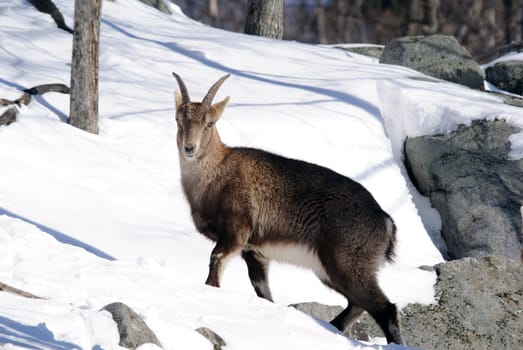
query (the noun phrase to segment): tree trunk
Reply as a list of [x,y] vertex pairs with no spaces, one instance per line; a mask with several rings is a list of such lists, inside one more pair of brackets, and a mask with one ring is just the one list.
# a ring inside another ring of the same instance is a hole
[[505,10],[505,43],[517,43],[522,41],[523,11],[523,1],[519,0],[504,0]]
[[320,44],[328,44],[327,31],[327,23],[326,18],[325,7],[322,0],[320,3],[316,5],[315,13],[316,15],[316,19],[318,38]]
[[283,35],[283,0],[248,0],[247,5],[247,11],[245,27],[244,33],[278,39],[282,39]]
[[219,12],[218,1],[216,0],[208,0],[208,14],[211,20],[211,25],[215,27],[219,25],[218,20],[219,22]]
[[101,7],[102,0],[76,0],[75,5],[75,28],[73,38],[73,50],[71,72],[71,89],[70,112],[69,124],[89,132],[96,134],[98,133],[98,76],[99,44],[99,34]]

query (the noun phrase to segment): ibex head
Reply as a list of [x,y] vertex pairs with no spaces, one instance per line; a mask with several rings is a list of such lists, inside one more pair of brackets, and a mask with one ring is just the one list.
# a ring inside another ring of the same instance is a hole
[[203,155],[211,139],[216,132],[214,126],[216,122],[222,114],[229,100],[229,96],[219,103],[212,104],[212,101],[219,88],[222,84],[230,75],[225,75],[212,85],[208,92],[201,102],[191,102],[187,89],[183,81],[179,75],[173,72],[173,76],[176,78],[180,90],[175,90],[176,119],[178,127],[177,138],[178,147],[181,154],[188,160],[195,159]]

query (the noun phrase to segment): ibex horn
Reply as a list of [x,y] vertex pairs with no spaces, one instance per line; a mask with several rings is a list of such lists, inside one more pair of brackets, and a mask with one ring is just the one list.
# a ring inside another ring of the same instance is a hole
[[220,87],[226,79],[230,77],[230,74],[227,74],[219,79],[219,80],[212,85],[207,94],[204,98],[201,103],[203,107],[208,108],[210,107],[215,95]]
[[183,81],[180,76],[176,73],[172,72],[173,75],[177,81],[180,89],[180,91],[182,98],[182,102],[183,104],[188,103],[190,102],[190,98],[186,87]]

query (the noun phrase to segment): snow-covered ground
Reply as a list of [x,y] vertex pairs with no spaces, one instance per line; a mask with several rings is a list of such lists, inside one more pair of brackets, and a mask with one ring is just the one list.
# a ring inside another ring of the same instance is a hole
[[[228,72],[233,76],[221,87],[216,100],[231,95],[231,102],[218,125],[223,140],[230,145],[252,146],[327,166],[364,184],[397,222],[399,238],[396,263],[383,266],[379,280],[390,299],[402,306],[412,302],[432,303],[434,274],[416,268],[444,261],[434,242],[444,249],[439,237],[440,217],[410,184],[400,160],[404,137],[447,132],[474,119],[504,119],[523,128],[523,112],[489,95],[446,82],[426,81],[421,74],[404,68],[379,64],[373,59],[333,48],[247,36],[211,28],[188,19],[172,4],[173,16],[165,15],[134,0],[104,2],[101,30],[100,76],[100,135],[91,135],[66,124],[69,96],[56,93],[43,95],[21,110],[17,122],[0,130],[0,281],[45,298],[37,301],[0,291],[0,347],[50,349],[119,349],[117,329],[108,313],[98,311],[106,304],[121,300],[142,315],[166,349],[212,349],[209,343],[193,330],[200,326],[210,327],[226,339],[228,349],[394,349],[379,338],[368,344],[347,339],[327,324],[285,306],[290,303],[310,301],[344,305],[345,299],[324,287],[310,271],[274,263],[269,273],[275,304],[256,297],[240,257],[230,262],[221,289],[204,286],[212,244],[195,231],[181,189],[175,138],[173,91],[177,86],[170,72],[178,72],[184,79],[194,100],[200,99],[215,80]],[[0,98],[17,99],[23,88],[54,82],[69,84],[72,35],[57,29],[49,15],[38,13],[28,2],[0,1]],[[54,0],[72,27],[74,1]],[[511,137],[513,158],[523,157],[523,133]]]

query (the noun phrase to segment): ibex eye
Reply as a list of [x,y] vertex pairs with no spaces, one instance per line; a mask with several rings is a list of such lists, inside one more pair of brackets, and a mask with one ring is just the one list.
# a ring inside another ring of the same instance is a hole
[[208,122],[206,126],[207,128],[211,128],[213,126],[213,122]]

